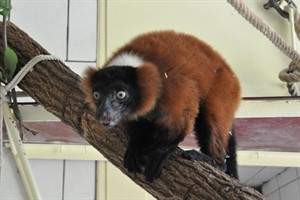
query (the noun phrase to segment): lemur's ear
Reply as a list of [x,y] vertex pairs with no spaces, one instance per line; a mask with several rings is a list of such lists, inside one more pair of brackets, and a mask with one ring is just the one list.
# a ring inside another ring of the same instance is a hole
[[82,79],[81,77],[80,86],[81,90],[83,91],[86,97],[86,100],[89,104],[92,109],[95,109],[96,107],[96,106],[93,99],[92,83],[92,79],[94,75],[99,69],[92,67],[88,67],[85,71],[83,77]]
[[141,91],[141,102],[137,111],[135,114],[139,116],[143,115],[152,110],[156,103],[161,93],[162,85],[161,77],[156,66],[150,63],[143,63],[142,65],[137,68],[137,84],[139,87]]

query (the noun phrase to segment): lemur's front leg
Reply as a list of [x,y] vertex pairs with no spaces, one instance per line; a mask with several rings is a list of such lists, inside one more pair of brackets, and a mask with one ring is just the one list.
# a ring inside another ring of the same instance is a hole
[[145,171],[145,177],[148,182],[152,182],[160,175],[163,168],[163,167],[170,156],[176,149],[178,145],[178,143],[176,144],[174,144],[158,148],[149,155],[149,158],[146,164]]

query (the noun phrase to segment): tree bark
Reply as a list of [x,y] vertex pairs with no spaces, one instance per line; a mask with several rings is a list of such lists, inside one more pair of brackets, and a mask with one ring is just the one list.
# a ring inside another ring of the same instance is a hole
[[[35,66],[33,71],[28,74],[19,85],[25,92],[45,107],[45,109],[54,114],[64,122],[69,125],[102,154],[125,174],[155,197],[159,199],[191,199],[222,200],[226,199],[230,200],[241,199],[245,200],[264,199],[262,195],[253,189],[242,185],[237,181],[232,179],[228,176],[206,164],[187,160],[182,158],[181,154],[182,150],[178,148],[166,164],[159,179],[151,183],[145,182],[143,174],[132,174],[127,172],[123,165],[123,156],[125,152],[127,144],[127,138],[126,133],[117,128],[113,129],[105,129],[98,123],[94,119],[93,115],[88,111],[87,106],[84,100],[84,96],[78,85],[80,77],[59,61],[42,61]],[[38,55],[43,54],[49,54],[47,51],[16,26],[9,23],[7,29],[8,46],[16,52],[19,59],[18,69],[25,65],[29,60]],[[0,47],[0,62],[3,63],[3,46],[1,42]],[[0,25],[2,33],[2,22]],[[2,35],[0,39],[2,42]]]

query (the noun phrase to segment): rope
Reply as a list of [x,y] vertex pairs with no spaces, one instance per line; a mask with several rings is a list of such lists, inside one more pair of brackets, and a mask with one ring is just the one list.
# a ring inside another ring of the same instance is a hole
[[2,131],[3,125],[3,114],[2,105],[4,101],[8,101],[7,94],[8,92],[20,83],[22,79],[26,76],[28,72],[30,72],[37,63],[41,61],[48,60],[57,60],[63,62],[61,59],[52,55],[38,55],[30,60],[16,75],[11,81],[10,83],[5,86],[5,87],[1,85],[0,88],[0,175],[1,177],[1,173],[3,164],[3,129]]
[[[253,13],[241,0],[227,0],[227,2],[231,4],[237,11],[240,15],[241,15],[251,24],[259,30],[277,47],[286,55],[291,59],[293,60],[292,65],[293,65],[292,69],[283,70],[279,75],[280,79],[286,81],[284,82],[288,82],[289,87],[287,88],[294,88],[293,92],[289,90],[289,93],[294,96],[298,96],[300,95],[297,89],[297,86],[295,82],[300,82],[300,54],[286,43],[282,37],[278,34],[260,18]],[[298,31],[300,30],[300,18],[298,14],[295,26]],[[291,79],[295,81],[288,81]],[[293,76],[292,78],[288,76]],[[299,35],[298,33],[298,37],[300,37]]]
[[5,88],[5,92],[9,91],[17,85],[18,85],[21,80],[25,77],[28,72],[32,70],[32,69],[38,62],[46,60],[57,60],[63,62],[61,59],[55,56],[51,55],[38,55],[30,60],[19,72],[11,81]]
[[291,62],[288,69],[285,69],[280,72],[279,75],[280,80],[281,80],[285,82],[299,82],[300,76],[300,72],[297,70],[297,66],[292,62]]

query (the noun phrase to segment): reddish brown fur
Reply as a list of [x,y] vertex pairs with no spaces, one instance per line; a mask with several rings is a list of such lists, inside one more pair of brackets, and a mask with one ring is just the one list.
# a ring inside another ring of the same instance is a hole
[[[131,52],[138,55],[144,59],[147,63],[139,69],[139,86],[141,87],[144,97],[140,108],[135,115],[142,115],[152,109],[156,102],[161,116],[155,123],[164,125],[170,129],[172,134],[189,134],[194,128],[195,118],[198,114],[200,101],[206,102],[208,122],[213,127],[210,147],[213,159],[222,164],[225,155],[228,141],[228,133],[231,129],[234,115],[240,100],[240,91],[239,82],[233,72],[223,59],[210,47],[192,36],[176,33],[169,30],[164,32],[155,32],[139,36],[117,51],[107,63],[123,52]],[[91,102],[91,93],[87,90],[90,87],[88,78],[82,81],[82,87],[86,92],[88,101]],[[93,70],[86,71],[87,77],[93,73]],[[170,139],[178,136],[176,135],[169,135]],[[159,74],[152,68],[155,66]]]
[[96,106],[93,99],[92,82],[92,80],[91,80],[94,73],[95,73],[99,70],[98,69],[90,67],[85,70],[84,77],[81,79],[80,86],[86,97],[86,101],[88,102],[90,106],[93,110],[96,109]]
[[138,77],[137,84],[138,82],[139,88],[140,86],[142,100],[138,110],[135,114],[137,116],[142,116],[149,112],[156,104],[157,101],[160,95],[162,86],[160,75],[157,69],[153,64],[149,63],[145,63],[137,69]]

